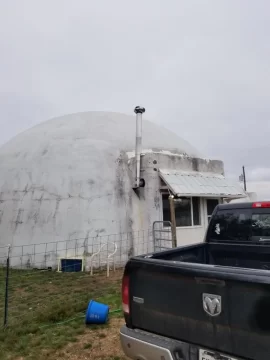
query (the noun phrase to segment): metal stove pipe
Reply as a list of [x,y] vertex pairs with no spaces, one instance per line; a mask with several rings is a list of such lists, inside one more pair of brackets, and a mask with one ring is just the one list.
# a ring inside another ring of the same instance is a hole
[[142,142],[142,115],[145,111],[145,108],[138,106],[136,106],[134,110],[134,111],[136,115],[136,161],[136,177],[135,188],[139,188],[140,186],[141,178],[140,180],[141,162]]

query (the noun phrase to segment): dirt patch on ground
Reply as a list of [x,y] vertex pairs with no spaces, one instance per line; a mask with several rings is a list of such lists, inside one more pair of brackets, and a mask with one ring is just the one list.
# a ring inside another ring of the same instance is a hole
[[125,356],[121,348],[119,334],[120,327],[124,324],[124,320],[121,318],[111,318],[108,328],[101,328],[103,329],[96,328],[92,330],[88,328],[85,333],[78,338],[76,343],[72,343],[66,346],[65,348],[51,356],[47,359],[56,360],[68,359],[77,360],[129,360]]

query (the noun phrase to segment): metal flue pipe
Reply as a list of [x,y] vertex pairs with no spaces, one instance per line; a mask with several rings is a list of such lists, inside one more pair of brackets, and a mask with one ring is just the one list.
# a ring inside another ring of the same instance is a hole
[[138,106],[136,106],[134,110],[134,111],[136,115],[136,177],[135,188],[139,188],[140,186],[140,180],[141,162],[142,142],[142,115],[145,111],[145,108]]

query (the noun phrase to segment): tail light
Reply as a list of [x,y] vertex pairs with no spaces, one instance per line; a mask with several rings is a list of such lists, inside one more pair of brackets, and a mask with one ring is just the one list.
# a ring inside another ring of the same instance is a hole
[[256,202],[252,204],[252,208],[270,208],[270,202]]
[[122,282],[122,305],[123,311],[125,314],[129,314],[130,310],[129,303],[129,277],[126,275],[124,275]]

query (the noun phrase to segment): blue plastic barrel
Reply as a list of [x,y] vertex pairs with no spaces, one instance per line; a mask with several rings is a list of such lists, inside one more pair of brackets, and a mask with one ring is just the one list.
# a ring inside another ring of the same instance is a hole
[[101,303],[96,302],[93,300],[91,300],[88,305],[88,307],[86,313],[86,318],[85,320],[86,324],[104,324],[107,322],[108,318],[109,310],[109,306]]

